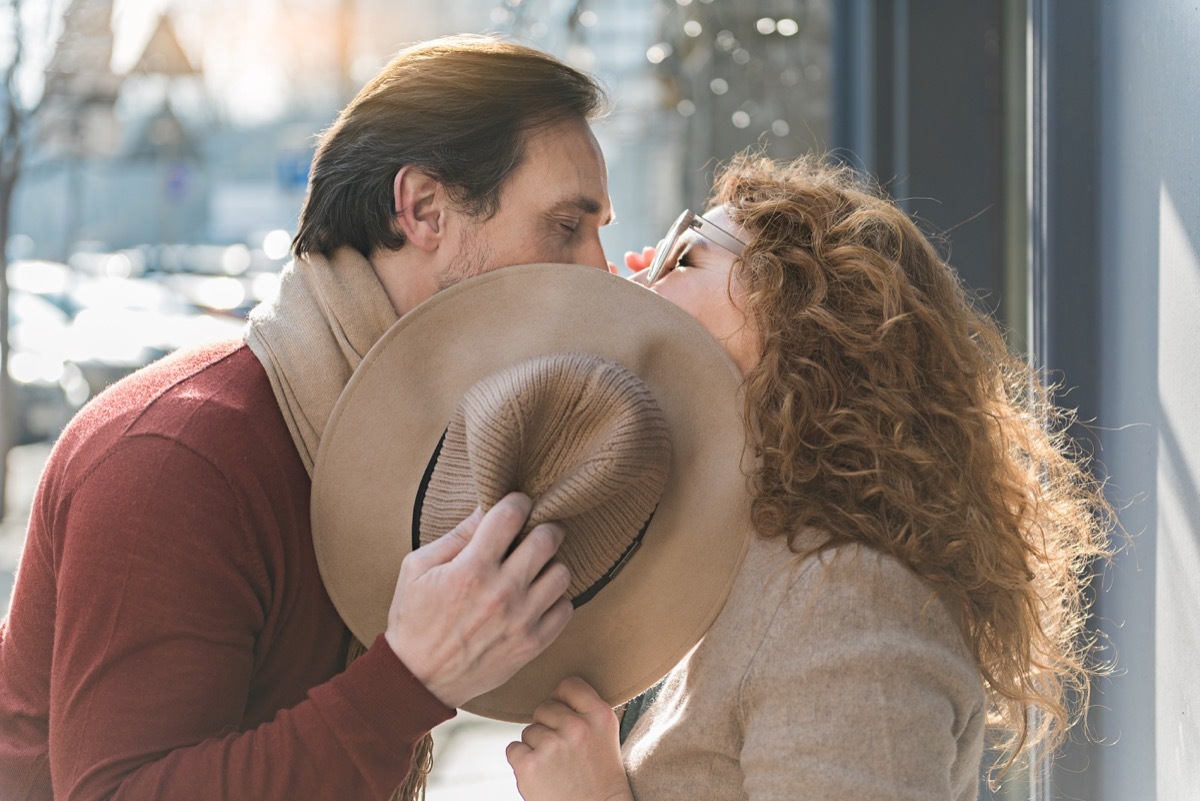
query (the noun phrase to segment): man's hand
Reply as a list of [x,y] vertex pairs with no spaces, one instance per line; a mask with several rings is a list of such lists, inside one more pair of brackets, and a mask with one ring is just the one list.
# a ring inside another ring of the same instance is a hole
[[424,686],[447,706],[456,707],[499,686],[540,653],[557,637],[572,616],[572,605],[564,595],[571,579],[568,567],[553,558],[564,536],[560,526],[539,524],[505,559],[505,555],[532,508],[530,498],[515,492],[505,497],[484,515],[478,509],[450,533],[408,555],[402,563],[385,636],[393,651]]
[[570,677],[561,681],[550,697],[534,710],[532,723],[523,730],[521,741],[510,743],[506,750],[506,756],[515,773],[519,791],[526,801],[632,801],[632,794],[621,762],[619,740],[619,724],[613,712],[592,687],[580,678]]

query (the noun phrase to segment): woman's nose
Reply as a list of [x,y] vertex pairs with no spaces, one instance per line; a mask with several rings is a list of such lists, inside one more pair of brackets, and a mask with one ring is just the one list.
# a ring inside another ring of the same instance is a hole
[[649,270],[648,267],[629,276],[628,280],[648,288],[649,284],[647,279]]

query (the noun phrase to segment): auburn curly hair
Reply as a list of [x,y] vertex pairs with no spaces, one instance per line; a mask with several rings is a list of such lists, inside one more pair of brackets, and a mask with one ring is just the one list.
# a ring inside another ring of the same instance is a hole
[[753,522],[762,537],[786,536],[794,551],[798,532],[812,526],[829,536],[819,550],[856,542],[895,557],[933,585],[958,616],[987,688],[992,726],[1007,767],[1034,742],[1056,747],[1086,705],[1095,641],[1086,631],[1086,586],[1095,558],[1108,556],[1115,516],[1065,429],[1073,421],[1025,362],[1011,355],[996,323],[976,306],[954,272],[905,212],[852,169],[809,156],[785,164],[744,153],[718,171],[712,197],[744,231],[748,243],[736,269],[744,291],[740,302],[762,345],[762,360],[746,377],[744,418],[760,462],[752,476]]

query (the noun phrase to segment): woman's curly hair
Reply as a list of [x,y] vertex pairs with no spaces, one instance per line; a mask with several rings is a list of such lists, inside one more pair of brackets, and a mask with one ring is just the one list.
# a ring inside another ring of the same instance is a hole
[[987,687],[993,724],[1008,765],[1035,741],[1055,748],[1086,703],[1095,640],[1086,633],[1086,585],[1095,558],[1109,555],[1113,513],[1065,430],[1072,420],[1025,362],[1011,355],[994,320],[976,308],[957,276],[906,214],[853,170],[809,156],[786,164],[743,153],[718,172],[712,202],[724,206],[749,240],[736,271],[745,293],[742,305],[762,344],[762,359],[746,378],[745,417],[760,462],[752,476],[754,525],[762,536],[786,536],[794,549],[797,533],[809,526],[828,533],[822,549],[857,542],[894,556],[932,584],[958,617]]

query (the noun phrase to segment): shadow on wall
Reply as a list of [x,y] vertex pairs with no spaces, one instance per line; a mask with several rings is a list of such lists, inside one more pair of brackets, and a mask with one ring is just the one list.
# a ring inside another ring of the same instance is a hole
[[1195,190],[1172,192],[1168,178],[1159,187],[1159,249],[1158,450],[1155,537],[1156,562],[1155,611],[1156,737],[1160,798],[1174,797],[1166,787],[1195,787],[1200,778],[1200,709],[1189,673],[1200,657],[1200,630],[1195,623],[1200,602],[1196,588],[1200,571],[1200,426],[1197,422],[1196,398],[1200,396],[1200,274],[1200,206]]
[[1065,188],[1059,202],[1095,205],[1097,250],[1089,270],[1101,280],[1094,352],[1100,374],[1096,389],[1101,450],[1096,454],[1134,545],[1119,555],[1096,597],[1098,625],[1112,640],[1102,657],[1116,659],[1117,674],[1097,685],[1088,725],[1098,742],[1087,744],[1079,734],[1054,778],[1054,798],[1112,801],[1192,798],[1200,784],[1200,706],[1195,691],[1194,665],[1200,661],[1200,637],[1196,625],[1200,569],[1200,419],[1195,412],[1200,386],[1200,163],[1195,158],[1195,131],[1200,122],[1200,84],[1193,80],[1200,9],[1185,0],[1145,0],[1135,4],[1046,3],[1057,23],[1068,29],[1089,19],[1097,20],[1095,63],[1080,80],[1095,88],[1096,110],[1083,133],[1099,144],[1092,167],[1099,191],[1094,199],[1077,184]]

